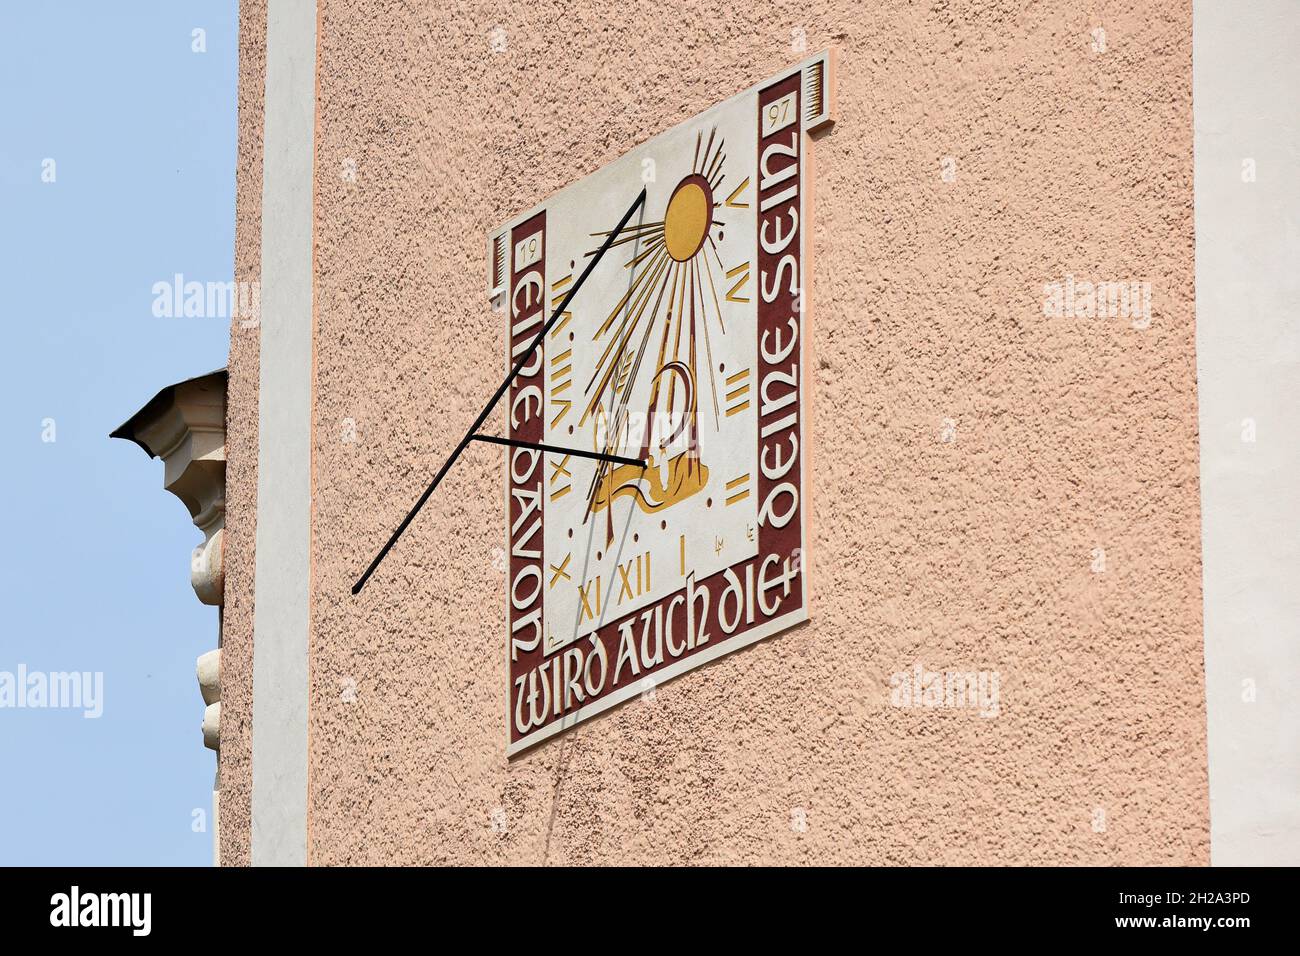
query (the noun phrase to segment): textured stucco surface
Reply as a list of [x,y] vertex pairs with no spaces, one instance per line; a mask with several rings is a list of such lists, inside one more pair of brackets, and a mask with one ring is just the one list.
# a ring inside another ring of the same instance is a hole
[[[227,451],[226,599],[223,628],[222,679],[220,864],[247,865],[250,861],[252,668],[254,555],[256,524],[258,433],[259,329],[243,326],[238,318],[232,325],[228,370]],[[238,140],[236,199],[235,280],[254,282],[260,281],[263,101],[265,60],[266,0],[241,0],[239,30]]]
[[[1193,303],[1191,17],[1189,3],[752,3],[644,3],[406,5],[382,0],[322,0],[316,173],[317,305],[308,856],[314,864],[471,862],[1206,863],[1208,855]],[[813,420],[814,580],[810,624],[713,663],[508,762],[505,758],[504,577],[492,560],[503,539],[503,455],[485,446],[468,451],[358,599],[348,589],[477,413],[502,363],[503,328],[484,300],[485,231],[657,132],[797,61],[790,31],[806,30],[808,49],[839,48],[838,125],[816,141]],[[1001,714],[890,707],[889,678],[919,661],[931,669],[996,670],[1001,677]],[[1152,282],[1153,319],[1145,331],[1119,319],[1044,318],[1041,287],[1065,277]],[[232,353],[232,407],[256,423],[249,382]],[[232,441],[232,493],[254,488]],[[223,843],[236,844],[240,806],[232,807]],[[491,53],[489,31],[505,28],[507,51]],[[1093,26],[1106,28],[1107,52],[1092,51]],[[257,203],[241,203],[241,230],[251,227]],[[956,181],[940,177],[945,156],[955,159]],[[1093,573],[1094,549],[1105,548],[1105,573]],[[251,117],[241,90],[241,141]]]

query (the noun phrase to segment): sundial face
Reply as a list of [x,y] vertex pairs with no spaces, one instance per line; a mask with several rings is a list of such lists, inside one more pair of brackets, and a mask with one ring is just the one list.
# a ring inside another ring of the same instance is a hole
[[[574,450],[571,454],[514,447],[508,457],[507,517],[510,561],[507,640],[510,673],[509,752],[513,754],[670,677],[807,619],[808,472],[806,377],[808,343],[810,172],[808,131],[830,122],[831,57],[824,53],[667,131],[489,234],[490,294],[508,321],[509,364],[525,354],[548,320],[556,319],[508,391],[509,438]],[[647,197],[560,315],[554,314],[644,186]],[[631,460],[580,457],[578,450]]]

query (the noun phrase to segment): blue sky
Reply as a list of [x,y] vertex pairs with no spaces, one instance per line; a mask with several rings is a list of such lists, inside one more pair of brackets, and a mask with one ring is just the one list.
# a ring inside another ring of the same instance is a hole
[[[89,720],[78,710],[0,708],[0,864],[211,864],[211,833],[194,831],[194,810],[208,811],[215,761],[201,741],[202,702],[194,676],[195,658],[217,644],[217,609],[200,605],[189,584],[189,552],[202,538],[180,501],[162,489],[162,465],[135,445],[106,436],[163,386],[226,364],[228,319],[154,318],[152,286],[179,273],[201,282],[231,280],[233,257],[237,15],[236,0],[111,3],[51,1],[0,4],[0,319],[4,332],[0,386],[0,541],[0,672],[103,671],[103,715]],[[206,53],[192,52],[194,28],[206,32]],[[41,180],[53,158],[54,182]]]

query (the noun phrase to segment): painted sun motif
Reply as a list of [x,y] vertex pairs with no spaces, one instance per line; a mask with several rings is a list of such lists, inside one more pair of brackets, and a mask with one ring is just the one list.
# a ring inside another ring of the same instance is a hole
[[[718,252],[725,225],[718,217],[720,191],[726,181],[725,141],[718,138],[715,126],[705,142],[703,130],[698,131],[691,171],[674,186],[661,219],[626,228],[613,246],[633,245],[633,254],[623,267],[631,272],[627,290],[593,334],[593,342],[607,341],[584,393],[586,404],[579,425],[595,420],[598,447],[610,453],[620,444],[640,457],[648,466],[599,464],[588,495],[588,516],[606,511],[607,541],[613,538],[611,503],[627,496],[645,513],[658,512],[701,491],[709,481],[709,469],[701,458],[699,411],[702,370],[708,370],[707,390],[716,430],[719,426],[717,388],[712,357],[712,336],[726,334],[718,288],[729,275]],[[639,434],[629,434],[629,405],[634,383],[647,367],[650,375],[648,406]],[[749,183],[747,179],[728,198],[727,205],[747,208],[733,199]],[[592,233],[603,240],[608,233]]]

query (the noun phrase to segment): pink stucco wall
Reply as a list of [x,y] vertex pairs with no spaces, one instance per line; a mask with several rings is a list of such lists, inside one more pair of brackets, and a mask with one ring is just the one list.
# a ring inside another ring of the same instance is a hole
[[[256,524],[258,429],[259,329],[245,327],[239,318],[232,323],[228,371],[227,422],[227,521],[225,533],[226,588],[222,632],[222,707],[220,765],[221,789],[221,820],[218,854],[222,865],[250,864],[252,664],[254,555]],[[266,0],[241,0],[239,28],[238,145],[236,184],[235,280],[256,283],[260,278],[263,101],[266,42]]]
[[[731,4],[626,1],[543,6],[472,2],[455,7],[321,0],[316,185],[316,317],[309,842],[312,863],[552,862],[1203,863],[1208,859],[1193,299],[1190,3],[837,2]],[[480,409],[502,364],[503,328],[483,297],[486,230],[656,133],[798,60],[791,31],[839,51],[838,124],[816,141],[813,430],[815,579],[810,623],[681,677],[509,762],[505,759],[504,576],[493,564],[503,539],[503,454],[484,446],[468,452],[359,598],[348,589]],[[247,748],[226,749],[230,722],[248,723],[250,671],[252,533],[256,414],[256,350],[236,335],[231,359],[230,546],[226,646],[250,657],[227,667],[223,717],[223,853],[247,860]],[[891,707],[889,677],[920,662],[932,670],[994,670],[1000,676],[1000,714]],[[1152,322],[1043,316],[1043,285],[1065,278],[1151,282]],[[240,155],[240,262],[253,270],[261,167]],[[242,40],[241,144],[259,130],[260,47]],[[246,2],[241,27],[259,30],[263,15]],[[490,52],[489,31],[505,28],[506,52]]]

